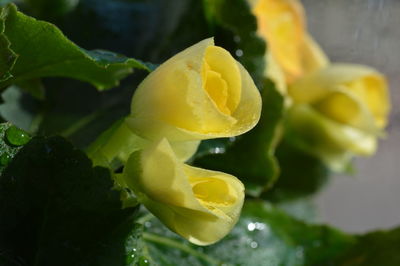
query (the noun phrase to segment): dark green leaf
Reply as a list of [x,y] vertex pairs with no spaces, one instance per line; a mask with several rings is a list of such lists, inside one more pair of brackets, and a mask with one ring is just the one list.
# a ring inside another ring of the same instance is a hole
[[[98,167],[92,168],[91,162],[84,153],[73,148],[71,144],[59,137],[46,138],[38,137],[33,139],[16,153],[9,164],[2,172],[0,178],[0,250],[6,254],[8,260],[21,261],[21,265],[69,265],[108,265],[96,262],[101,258],[105,261],[113,261],[112,265],[134,265],[126,263],[127,254],[131,256],[135,245],[136,228],[133,221],[134,207],[122,210],[119,191],[113,189],[113,183],[108,169]],[[106,246],[110,247],[105,253]],[[127,253],[127,246],[131,250]]]
[[226,172],[231,174],[241,179],[245,184],[248,194],[257,196],[265,189],[272,185],[276,180],[278,173],[278,166],[274,154],[277,139],[279,136],[279,130],[283,113],[283,98],[270,81],[265,81],[265,87],[262,93],[263,102],[261,118],[259,122],[255,128],[242,136],[238,137],[237,141],[231,143],[223,149],[219,148],[218,152],[204,155],[200,153],[194,160],[194,164],[201,167]]
[[17,58],[17,54],[10,48],[10,43],[8,39],[5,34],[5,18],[3,13],[0,13],[0,84],[5,81],[11,78],[12,77],[11,70],[15,63]]
[[44,100],[45,98],[45,89],[40,79],[32,79],[30,80],[21,80],[21,81],[17,83],[17,86],[23,90],[28,93],[35,98],[39,100]]
[[400,243],[400,229],[399,227],[392,230],[384,231],[378,231],[357,237],[357,244],[353,246],[351,250],[343,255],[340,259],[336,260],[333,265],[346,266],[374,266],[378,265],[391,266],[396,266],[400,265],[400,255],[399,251]]
[[282,211],[262,202],[248,202],[245,206],[240,220],[231,233],[221,241],[213,245],[205,247],[197,247],[188,243],[165,229],[156,221],[148,222],[146,228],[147,232],[144,237],[149,248],[150,256],[162,265],[218,265],[222,263],[226,265],[283,265],[287,266],[312,265],[329,265],[330,261],[350,249],[355,242],[355,238],[328,227],[317,225],[310,225],[290,217]]
[[261,197],[274,201],[282,201],[291,200],[307,196],[310,196],[319,191],[327,183],[329,175],[329,171],[321,161],[297,148],[286,141],[282,141],[278,147],[276,153],[280,168],[280,173],[279,178],[271,190],[265,192]]
[[[2,74],[0,87],[7,86],[13,82],[40,77],[50,77],[59,76],[72,78],[88,82],[100,89],[106,89],[118,85],[119,81],[131,73],[133,68],[149,70],[147,66],[139,61],[132,59],[113,53],[101,50],[87,51],[77,46],[66,38],[58,28],[51,24],[43,21],[39,21],[25,15],[17,11],[15,5],[9,4],[1,10],[0,20],[4,28],[4,32],[2,36],[3,41],[8,40],[10,44],[10,50],[19,56],[13,66],[9,66],[9,70]],[[1,58],[10,58],[10,51],[2,51]],[[6,70],[6,66],[0,66],[2,71]]]

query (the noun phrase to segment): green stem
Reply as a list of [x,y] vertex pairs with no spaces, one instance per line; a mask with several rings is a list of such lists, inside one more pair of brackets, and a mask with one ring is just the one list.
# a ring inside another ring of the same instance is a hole
[[134,134],[129,128],[125,122],[125,119],[121,119],[115,123],[107,130],[100,135],[90,146],[87,150],[88,155],[96,165],[100,165],[104,166],[111,165],[114,160],[117,159],[124,164],[133,152],[141,149],[148,144],[148,141]]
[[222,263],[221,262],[198,251],[180,242],[164,237],[146,232],[143,233],[143,238],[147,241],[168,246],[174,248],[176,248],[189,254],[198,258],[211,265],[219,265]]

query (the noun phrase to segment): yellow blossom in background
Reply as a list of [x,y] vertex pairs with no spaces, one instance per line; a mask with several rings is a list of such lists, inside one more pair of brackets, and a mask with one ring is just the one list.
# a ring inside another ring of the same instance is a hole
[[[258,25],[258,32],[261,37],[265,39],[268,45],[268,51],[282,70],[285,76],[286,83],[290,83],[304,75],[327,65],[329,61],[319,46],[312,38],[307,31],[305,17],[305,13],[301,2],[297,0],[249,0],[251,5],[253,14],[256,16]],[[268,72],[266,76],[270,76]],[[267,64],[270,60],[268,58]]]
[[167,140],[163,139],[152,146],[140,152],[131,155],[124,169],[124,180],[129,188],[133,190],[139,201],[143,204],[169,228],[196,245],[208,245],[216,242],[228,234],[238,220],[244,199],[244,186],[238,179],[233,176],[220,172],[205,170],[187,165],[178,160]]
[[260,118],[261,108],[261,97],[249,74],[240,63],[235,60],[225,49],[214,45],[213,39],[206,39],[190,47],[174,56],[160,66],[145,78],[136,91],[132,99],[131,114],[127,120],[127,124],[134,132],[142,137],[152,140],[157,140],[164,137],[172,142],[187,141],[236,136],[246,132],[255,126]]
[[371,155],[375,153],[377,138],[381,135],[386,124],[390,108],[387,82],[384,76],[375,70],[366,66],[347,64],[332,64],[300,79],[294,83],[288,88],[288,92],[294,104],[289,111],[288,118],[288,124],[293,131],[302,137],[307,150],[319,156],[333,168],[339,170],[343,167],[345,162],[353,155]]

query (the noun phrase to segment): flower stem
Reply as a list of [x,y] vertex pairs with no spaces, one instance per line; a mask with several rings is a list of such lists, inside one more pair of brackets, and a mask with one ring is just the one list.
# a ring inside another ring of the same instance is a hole
[[148,145],[148,141],[138,136],[131,131],[125,122],[124,118],[115,123],[107,130],[100,135],[90,146],[87,150],[87,153],[94,163],[96,165],[106,166],[111,164],[113,160],[117,159],[122,162],[126,162],[132,152],[142,149],[147,143]]

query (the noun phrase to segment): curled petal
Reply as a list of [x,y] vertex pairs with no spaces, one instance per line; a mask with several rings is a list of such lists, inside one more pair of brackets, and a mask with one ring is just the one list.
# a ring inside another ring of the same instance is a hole
[[261,110],[261,97],[248,72],[223,48],[215,46],[212,39],[206,39],[188,48],[165,62],[147,77],[139,86],[133,97],[131,107],[131,116],[126,120],[133,131],[144,138],[155,140],[165,137],[170,141],[187,141],[236,136],[246,132],[255,126],[259,119]]
[[128,161],[124,171],[125,182],[135,193],[140,201],[170,229],[193,243],[200,245],[209,245],[219,240],[229,232],[238,220],[244,199],[244,186],[237,178],[224,173],[202,169],[183,164],[177,159],[167,140],[164,139],[144,151],[132,154]]

